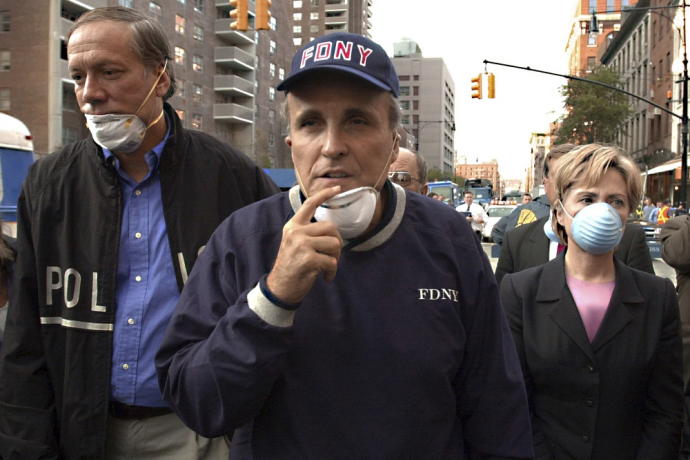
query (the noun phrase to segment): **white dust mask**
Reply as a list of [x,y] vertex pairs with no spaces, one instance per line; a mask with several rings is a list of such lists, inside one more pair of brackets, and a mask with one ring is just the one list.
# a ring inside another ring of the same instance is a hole
[[[371,223],[376,211],[379,194],[376,188],[382,177],[387,173],[390,160],[394,151],[395,143],[399,138],[396,136],[388,159],[381,174],[373,187],[364,186],[338,194],[321,204],[315,212],[314,218],[318,221],[330,221],[335,225],[343,239],[352,239],[364,233]],[[306,197],[306,193],[297,169],[295,169],[300,186]]]
[[159,121],[163,115],[163,110],[156,119],[147,126],[137,115],[141,109],[148,100],[166,69],[167,65],[167,59],[164,68],[135,114],[113,114],[95,115],[85,114],[87,121],[87,125],[95,142],[103,148],[108,150],[126,153],[130,153],[136,150],[141,144],[148,129]]
[[374,216],[378,199],[378,193],[374,187],[360,187],[355,189],[339,194],[328,200],[318,207],[315,213],[314,218],[318,221],[330,221],[336,226],[343,239],[351,239],[360,235],[368,228]]
[[571,231],[574,242],[585,251],[591,254],[597,255],[604,254],[612,250],[621,242],[623,226],[622,220],[618,212],[608,203],[602,202],[591,204],[582,209],[573,217],[565,210],[565,206],[561,203],[562,208],[566,215],[572,219]]

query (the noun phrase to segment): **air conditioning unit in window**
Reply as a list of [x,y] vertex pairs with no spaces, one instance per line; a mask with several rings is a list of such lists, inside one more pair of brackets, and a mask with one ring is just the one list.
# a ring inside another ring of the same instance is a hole
[[655,94],[653,89],[651,90],[650,91],[650,98],[654,99],[652,98],[654,98],[654,94]]
[[655,116],[661,116],[661,109],[657,108],[654,108],[654,112],[653,112]]

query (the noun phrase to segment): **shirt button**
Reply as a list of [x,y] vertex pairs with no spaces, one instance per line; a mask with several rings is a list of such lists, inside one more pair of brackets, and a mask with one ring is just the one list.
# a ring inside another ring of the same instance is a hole
[[129,369],[129,365],[125,363],[126,364],[122,364],[124,365],[122,366],[124,370],[128,370]]
[[134,324],[134,320],[131,318],[129,319],[128,320],[128,324],[132,325]]
[[135,232],[135,236],[137,239],[141,238],[142,234],[141,236],[141,233],[137,232],[136,234]]
[[587,370],[590,372],[594,372],[595,370],[595,366],[591,364],[588,364],[587,366]]
[[141,194],[141,190],[136,190],[135,193],[136,196],[139,196]]
[[142,278],[140,277],[142,276],[136,276],[135,279],[137,282],[140,282]]
[[585,434],[583,434],[582,437],[582,441],[586,443],[589,441],[589,436]]
[[590,407],[594,405],[594,403],[593,399],[589,398],[586,402],[589,407],[590,405]]

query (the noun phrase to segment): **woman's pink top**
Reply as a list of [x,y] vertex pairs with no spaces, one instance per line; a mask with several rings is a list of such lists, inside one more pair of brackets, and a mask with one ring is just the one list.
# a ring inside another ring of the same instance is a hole
[[599,328],[607,310],[615,285],[615,281],[600,283],[592,283],[578,279],[566,274],[566,281],[578,309],[586,330],[590,343],[592,342]]

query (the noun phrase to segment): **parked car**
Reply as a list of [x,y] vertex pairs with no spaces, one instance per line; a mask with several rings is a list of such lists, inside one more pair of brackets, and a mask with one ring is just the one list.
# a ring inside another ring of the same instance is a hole
[[660,242],[661,225],[647,220],[640,219],[631,214],[628,219],[628,223],[637,225],[642,226],[645,233],[647,242]]
[[486,211],[489,216],[483,227],[482,235],[484,241],[493,241],[491,235],[493,227],[501,218],[509,215],[517,206],[516,204],[494,204],[487,207]]

